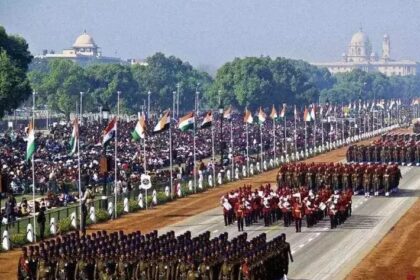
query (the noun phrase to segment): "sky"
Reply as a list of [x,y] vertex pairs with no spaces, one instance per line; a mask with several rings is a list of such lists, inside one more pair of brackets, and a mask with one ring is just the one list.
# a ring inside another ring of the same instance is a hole
[[59,51],[71,47],[77,36],[86,30],[101,48],[103,55],[142,59],[159,51],[169,55],[174,55],[196,66],[205,65],[217,67],[237,57],[268,55],[274,57],[279,56],[315,62],[324,62],[340,60],[342,53],[346,51],[352,35],[362,27],[364,32],[368,35],[375,51],[380,55],[383,34],[388,33],[391,39],[391,56],[396,59],[409,59],[420,61],[420,0],[64,0],[0,0],[0,25],[3,25],[8,33],[21,35],[26,39],[33,54],[39,54],[45,49]]

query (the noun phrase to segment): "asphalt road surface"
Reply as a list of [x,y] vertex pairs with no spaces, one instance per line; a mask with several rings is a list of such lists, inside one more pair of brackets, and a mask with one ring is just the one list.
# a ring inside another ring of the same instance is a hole
[[[420,167],[401,167],[403,178],[400,183],[400,192],[390,197],[375,197],[353,196],[353,212],[351,217],[342,225],[333,230],[329,229],[329,219],[326,218],[310,229],[303,225],[301,233],[295,233],[294,226],[285,229],[282,224],[276,224],[265,228],[261,222],[245,229],[250,239],[266,231],[268,240],[284,232],[287,236],[287,241],[290,243],[295,262],[290,264],[289,271],[289,279],[343,279],[384,236],[410,207],[415,201],[420,192]],[[226,227],[224,225],[221,208],[216,208],[188,218],[179,223],[160,229],[162,233],[173,229],[177,235],[188,230],[195,236],[206,231],[210,231],[213,237],[227,231],[230,239],[238,234],[236,224]]]

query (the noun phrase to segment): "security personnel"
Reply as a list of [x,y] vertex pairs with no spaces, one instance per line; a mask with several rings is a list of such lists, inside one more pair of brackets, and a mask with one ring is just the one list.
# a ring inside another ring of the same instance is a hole
[[212,268],[209,263],[207,259],[208,258],[204,256],[201,263],[199,264],[198,269],[198,275],[200,280],[213,280],[213,272]]
[[220,270],[218,279],[221,280],[233,280],[234,278],[234,272],[233,267],[229,260],[227,256],[225,256],[222,264]]

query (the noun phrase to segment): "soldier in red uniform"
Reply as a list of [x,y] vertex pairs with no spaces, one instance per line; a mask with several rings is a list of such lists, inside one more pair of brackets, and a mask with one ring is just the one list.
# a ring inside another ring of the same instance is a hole
[[301,232],[302,221],[303,215],[303,206],[300,200],[300,197],[296,197],[292,207],[293,217],[295,221],[296,232]]
[[237,222],[238,230],[239,232],[244,230],[244,217],[245,207],[243,201],[238,201],[235,205],[235,210]]

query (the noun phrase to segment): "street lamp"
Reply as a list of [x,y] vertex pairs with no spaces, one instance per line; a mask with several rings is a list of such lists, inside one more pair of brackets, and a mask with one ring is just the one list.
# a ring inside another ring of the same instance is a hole
[[83,96],[84,92],[80,92],[80,125],[83,125]]
[[220,136],[219,134],[220,142],[220,163],[222,169],[223,167],[223,152],[224,148],[223,133],[223,101],[221,96],[222,92],[223,91],[219,90],[219,106],[220,124]]
[[34,129],[35,127],[35,110],[36,108],[35,97],[37,94],[37,92],[33,91],[32,96],[33,94],[33,101],[32,112],[33,110],[32,115],[32,125]]
[[172,99],[173,107],[172,117],[175,121],[176,102],[176,98],[177,92],[175,91],[173,91],[173,101]]
[[103,118],[102,113],[102,107],[100,104],[99,108],[99,112],[100,124],[102,124],[102,116]]
[[198,115],[199,111],[199,93],[198,88],[199,90],[200,83],[197,83],[196,90],[196,112]]
[[180,94],[180,83],[177,83],[176,85],[177,89],[176,94],[176,114],[178,118],[179,115],[179,110]]
[[148,98],[147,113],[147,118],[151,117],[150,116],[150,102],[151,92],[149,89],[148,94]]

